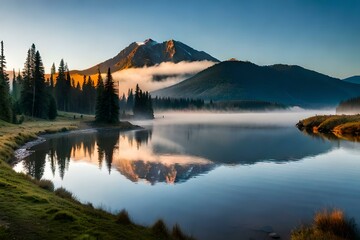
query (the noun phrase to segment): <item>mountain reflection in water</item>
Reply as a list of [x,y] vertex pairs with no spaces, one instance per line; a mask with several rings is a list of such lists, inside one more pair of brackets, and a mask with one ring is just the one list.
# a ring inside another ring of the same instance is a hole
[[337,145],[333,142],[316,139],[309,141],[307,137],[301,134],[294,128],[261,127],[249,128],[242,126],[211,126],[192,124],[188,125],[179,125],[157,126],[154,136],[152,128],[127,132],[120,132],[116,130],[101,130],[90,132],[62,134],[47,137],[47,141],[34,147],[35,152],[23,161],[24,171],[37,179],[41,179],[44,173],[45,164],[48,160],[53,176],[57,170],[62,180],[70,166],[71,161],[80,161],[98,165],[100,169],[105,167],[110,174],[112,170],[116,170],[133,182],[144,181],[154,184],[157,182],[176,183],[185,181],[191,178],[210,171],[220,164],[253,164],[264,161],[284,162],[297,160],[309,156],[316,155],[328,151]]
[[176,183],[185,181],[200,174],[206,173],[214,168],[215,164],[203,158],[192,156],[172,154],[155,154],[147,144],[151,141],[152,133],[152,129],[148,129],[122,133],[116,130],[100,130],[95,133],[91,132],[87,133],[75,133],[56,135],[48,137],[46,142],[34,147],[35,152],[23,160],[23,168],[26,173],[37,179],[41,179],[44,173],[44,169],[47,161],[48,161],[54,177],[57,170],[59,175],[63,180],[66,172],[69,168],[72,161],[80,161],[98,165],[101,170],[105,166],[110,175],[112,170],[116,170],[133,182],[144,180],[152,184],[157,182]]

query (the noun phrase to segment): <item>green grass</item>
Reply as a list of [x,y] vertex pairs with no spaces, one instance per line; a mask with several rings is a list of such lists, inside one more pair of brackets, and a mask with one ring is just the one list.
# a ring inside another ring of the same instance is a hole
[[7,164],[15,149],[26,142],[34,138],[39,134],[74,129],[84,127],[84,121],[92,121],[92,116],[84,116],[81,121],[78,117],[74,120],[72,114],[60,114],[59,118],[55,121],[46,121],[35,119],[25,119],[24,123],[20,125],[14,125],[6,123],[0,121],[0,239],[105,239],[177,239],[171,236],[168,238],[154,232],[152,228],[140,226],[133,223],[125,224],[119,223],[119,216],[114,215],[99,209],[94,209],[91,204],[80,204],[72,194],[64,189],[58,189],[53,192],[53,184],[49,181],[38,181],[33,179],[25,174],[17,173]]
[[332,210],[325,210],[321,212],[316,213],[313,221],[312,225],[308,226],[301,226],[300,228],[293,230],[291,236],[291,240],[351,240],[355,240],[359,239],[359,237],[355,221],[346,217],[342,210],[334,209]]

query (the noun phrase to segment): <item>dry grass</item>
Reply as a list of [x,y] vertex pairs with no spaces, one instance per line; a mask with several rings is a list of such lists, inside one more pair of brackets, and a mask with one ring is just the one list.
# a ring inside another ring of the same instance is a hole
[[326,137],[332,137],[339,138],[352,141],[360,141],[360,115],[324,115],[322,116],[314,116],[306,119],[300,120],[297,125],[300,130],[310,133],[316,134],[320,133],[321,134],[326,134]]
[[336,209],[331,210],[326,210],[319,212],[315,214],[313,224],[310,226],[302,226],[298,229],[294,230],[291,235],[291,240],[336,240],[355,240],[359,238],[356,224],[354,219],[350,218],[351,219],[347,218],[343,211]]

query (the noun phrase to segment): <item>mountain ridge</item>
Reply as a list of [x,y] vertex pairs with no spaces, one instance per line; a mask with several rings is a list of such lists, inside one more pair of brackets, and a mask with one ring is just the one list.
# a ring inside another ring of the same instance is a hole
[[356,76],[349,77],[342,80],[344,81],[357,84],[360,84],[360,75],[356,75]]
[[129,45],[118,53],[117,55],[94,66],[84,70],[74,70],[70,73],[84,75],[92,75],[97,73],[98,69],[104,74],[110,66],[112,72],[130,68],[139,68],[147,66],[153,66],[165,62],[170,62],[177,63],[183,61],[209,61],[218,62],[220,61],[203,51],[198,51],[183,43],[172,39],[161,43],[158,43],[150,38],[142,42],[134,42]]
[[360,86],[352,83],[343,82],[339,79],[335,78],[295,65],[278,64],[267,66],[259,66],[251,62],[237,61],[224,61],[206,69],[200,72],[194,76],[172,86],[152,92],[152,96],[182,98],[201,98],[205,100],[223,101],[234,100],[258,100],[274,102],[290,105],[312,108],[331,106],[335,106],[341,101],[356,96],[360,96]]

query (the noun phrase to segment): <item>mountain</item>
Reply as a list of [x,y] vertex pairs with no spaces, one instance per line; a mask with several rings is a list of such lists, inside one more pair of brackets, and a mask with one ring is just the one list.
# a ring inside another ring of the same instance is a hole
[[346,82],[297,66],[284,65],[280,64],[269,66],[259,66],[250,62],[236,61],[225,61],[208,68],[200,72],[192,77],[172,86],[152,92],[152,96],[183,98],[201,98],[207,101],[211,99],[216,101],[233,100],[259,100],[273,102],[310,108],[335,106],[341,101],[353,97],[360,96],[360,86],[355,84]]
[[187,61],[191,62],[196,61],[202,61],[206,60],[215,62],[219,62],[219,60],[202,51],[198,51],[181,42],[173,40],[166,41],[162,43],[159,43],[151,39],[148,39],[143,42],[133,42],[114,57],[103,62],[88,69],[80,71],[72,71],[72,73],[77,73],[83,75],[89,75],[96,74],[99,68],[102,73],[105,73],[110,66],[112,73],[123,69],[134,68],[140,68],[146,66],[153,66],[165,62],[170,62],[177,63],[183,61]]
[[360,84],[360,76],[354,76],[350,77],[342,80],[344,81],[357,84]]

